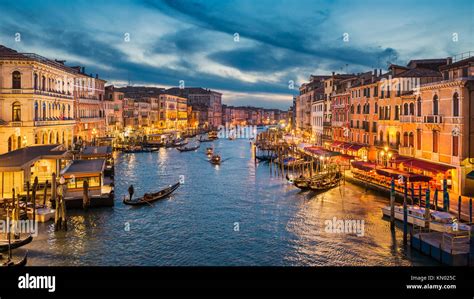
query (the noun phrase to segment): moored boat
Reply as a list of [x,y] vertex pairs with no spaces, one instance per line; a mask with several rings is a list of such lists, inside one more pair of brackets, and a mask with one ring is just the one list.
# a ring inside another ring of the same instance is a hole
[[6,267],[22,267],[26,265],[27,263],[27,258],[28,252],[26,252],[22,259],[17,261],[13,260],[12,258],[8,257],[6,261],[3,261],[3,259],[0,254],[0,260],[1,266]]
[[125,199],[124,198],[123,203],[129,205],[140,205],[149,204],[157,200],[165,198],[169,196],[180,186],[180,182],[177,183],[166,188],[160,191],[153,193],[145,193],[142,197],[134,199]]
[[[427,222],[426,215],[426,209],[423,207],[419,207],[411,205],[407,205],[407,222],[414,225],[424,227],[429,227],[429,229],[434,231],[443,232],[453,233],[459,231],[470,231],[470,226],[459,222],[456,217],[447,212],[437,211],[431,209],[428,211],[429,215],[429,219]],[[404,219],[403,210],[403,206],[397,204],[394,208],[394,214],[396,220],[403,221]],[[390,217],[391,213],[390,206],[386,206],[382,208],[382,212],[384,216]]]
[[9,250],[9,248],[11,249],[15,249],[23,246],[30,243],[33,239],[33,237],[31,234],[26,237],[21,239],[14,240],[16,239],[14,239],[10,240],[10,245],[8,240],[0,240],[0,252],[5,252]]

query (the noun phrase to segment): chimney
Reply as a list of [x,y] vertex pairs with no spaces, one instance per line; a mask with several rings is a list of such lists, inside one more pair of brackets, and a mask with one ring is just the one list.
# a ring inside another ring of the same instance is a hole
[[97,73],[95,77],[97,80],[99,77]]
[[452,64],[453,60],[452,57],[447,57],[449,58],[446,58],[447,65],[448,65]]
[[336,75],[335,74],[334,70],[332,73],[332,76]]
[[379,69],[379,76],[382,76],[382,69]]
[[85,74],[85,67],[82,67],[81,72],[83,74]]
[[377,75],[377,69],[374,69],[373,74],[376,78]]

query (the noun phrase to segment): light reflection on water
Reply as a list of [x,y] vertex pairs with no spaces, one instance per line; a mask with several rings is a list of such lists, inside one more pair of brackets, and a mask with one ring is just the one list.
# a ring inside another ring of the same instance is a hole
[[[382,219],[380,208],[387,203],[385,199],[356,186],[349,184],[320,195],[300,192],[281,178],[271,176],[268,165],[262,164],[255,165],[248,140],[219,140],[214,142],[216,153],[222,154],[223,162],[219,167],[207,162],[205,152],[207,145],[203,144],[197,152],[180,153],[175,149],[162,149],[155,153],[121,154],[116,157],[116,204],[114,208],[92,209],[85,213],[81,211],[69,211],[68,232],[53,232],[53,224],[42,225],[42,233],[30,244],[20,250],[29,249],[29,265],[326,265],[426,265],[435,264],[432,260],[403,248],[400,227],[392,235],[388,222]],[[185,175],[185,183],[168,199],[138,208],[126,206],[121,201],[130,184],[134,184],[136,196],[162,188],[179,180],[180,175]],[[331,234],[324,231],[324,221],[334,217],[341,219],[363,219],[365,223],[365,234],[362,238],[352,234]],[[239,231],[233,231],[237,224]]]

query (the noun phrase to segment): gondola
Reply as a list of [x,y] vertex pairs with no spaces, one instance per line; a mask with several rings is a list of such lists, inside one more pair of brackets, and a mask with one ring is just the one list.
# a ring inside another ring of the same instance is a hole
[[213,139],[209,139],[211,138],[203,139],[201,136],[199,139],[200,142],[211,142],[215,140]]
[[176,149],[181,152],[195,151],[196,150],[201,146],[199,144],[195,146],[191,146],[185,147],[187,146],[177,147]]
[[131,148],[129,149],[124,149],[123,152],[126,153],[135,153],[150,152],[154,152],[159,151],[159,148]]
[[[11,240],[10,244],[10,248],[13,249],[15,249],[30,243],[31,242],[33,238],[31,234],[27,237],[22,239],[16,240]],[[0,252],[5,252],[9,250],[9,247],[8,240],[0,240]]]
[[148,204],[157,200],[162,199],[167,197],[177,189],[180,185],[179,181],[178,183],[177,183],[158,192],[154,193],[145,193],[144,196],[136,199],[125,199],[124,198],[123,203],[129,205],[141,205]]
[[1,266],[6,267],[22,267],[26,265],[27,263],[27,258],[28,252],[26,252],[24,256],[20,261],[16,262],[9,258],[5,261],[3,261],[0,259]]
[[309,188],[310,190],[319,192],[328,190],[338,186],[340,183],[342,179],[342,174],[341,172],[337,172],[326,176],[320,179],[311,180],[309,184]]
[[277,159],[277,156],[275,155],[271,156],[273,155],[257,155],[256,158],[257,160],[262,161],[268,161]]
[[212,147],[208,147],[206,150],[206,154],[209,156],[212,156],[214,151]]

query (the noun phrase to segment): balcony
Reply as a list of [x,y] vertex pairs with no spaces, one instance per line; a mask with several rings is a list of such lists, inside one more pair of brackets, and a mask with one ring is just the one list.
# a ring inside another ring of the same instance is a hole
[[400,118],[400,122],[403,123],[416,123],[418,119],[416,116],[412,115],[401,115]]
[[328,121],[327,122],[323,122],[323,127],[331,127],[332,125],[332,123]]
[[400,147],[399,150],[399,154],[405,156],[409,156],[414,157],[415,155],[415,148],[413,147]]
[[444,117],[444,122],[448,124],[462,124],[463,118],[464,117]]
[[73,95],[71,93],[67,92],[52,91],[52,90],[49,91],[45,90],[45,91],[37,89],[30,88],[16,89],[8,89],[4,88],[0,90],[2,94],[31,94],[47,96],[56,98],[73,99]]
[[65,119],[55,119],[35,120],[34,122],[34,126],[45,126],[64,125],[71,125],[75,124],[75,120],[71,118],[67,118]]
[[423,118],[423,123],[434,124],[441,124],[442,122],[442,116],[440,115],[425,115]]
[[23,123],[22,121],[11,121],[10,124],[10,126],[15,127],[20,127],[24,124]]
[[347,122],[341,121],[332,121],[331,123],[332,127],[341,127],[345,125],[346,123],[347,125]]

